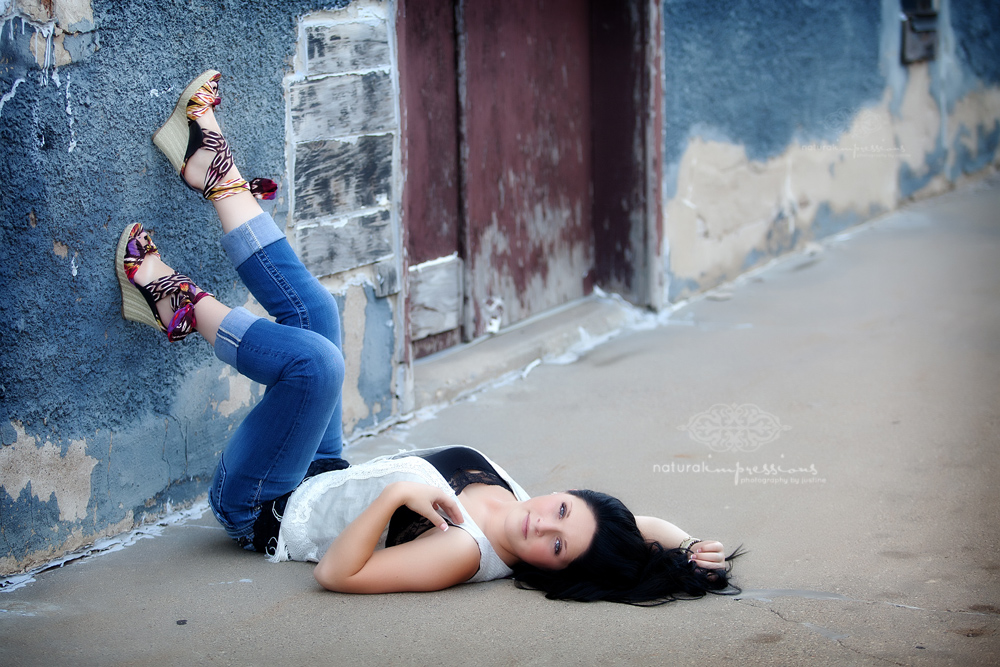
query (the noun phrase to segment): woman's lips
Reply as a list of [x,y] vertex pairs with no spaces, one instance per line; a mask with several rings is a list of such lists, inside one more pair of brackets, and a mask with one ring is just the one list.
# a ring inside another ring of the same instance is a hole
[[523,523],[522,530],[525,539],[527,538],[528,530],[529,523],[530,513],[526,515]]

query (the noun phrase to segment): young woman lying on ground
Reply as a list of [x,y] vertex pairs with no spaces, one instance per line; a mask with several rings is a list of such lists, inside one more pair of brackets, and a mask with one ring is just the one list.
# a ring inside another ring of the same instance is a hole
[[243,308],[229,308],[164,263],[147,230],[139,223],[129,225],[120,237],[115,258],[125,318],[163,329],[172,342],[196,331],[212,345],[217,357],[268,389],[233,435],[219,462],[208,497],[216,518],[241,546],[266,553],[274,560],[316,561],[315,579],[328,590],[356,593],[440,590],[457,584],[514,576],[521,586],[543,590],[552,598],[650,603],[729,590],[729,561],[720,542],[699,540],[660,518],[634,517],[619,500],[597,492],[578,490],[532,498],[499,466],[471,447],[449,447],[395,455],[351,467],[342,458],[341,394],[344,372],[339,315],[335,300],[303,266],[257,198],[273,198],[274,183],[261,179],[243,180],[215,117],[220,73],[209,70],[191,82],[154,140],[186,183],[213,203],[223,228],[222,245],[249,290],[276,321],[254,316]]

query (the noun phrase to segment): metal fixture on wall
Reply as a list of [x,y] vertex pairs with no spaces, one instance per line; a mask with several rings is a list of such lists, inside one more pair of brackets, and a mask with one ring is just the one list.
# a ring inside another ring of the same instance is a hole
[[938,15],[934,0],[903,0],[902,5],[903,12],[901,16],[902,42],[901,59],[903,64],[908,64],[935,59],[938,39],[937,31]]

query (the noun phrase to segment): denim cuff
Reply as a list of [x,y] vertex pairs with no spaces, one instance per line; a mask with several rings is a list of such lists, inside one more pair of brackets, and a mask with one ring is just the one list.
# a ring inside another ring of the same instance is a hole
[[222,361],[237,369],[237,354],[239,345],[250,326],[262,318],[251,313],[244,308],[238,307],[231,310],[222,321],[217,332],[214,347],[215,354]]
[[268,213],[262,212],[236,229],[224,235],[221,242],[234,267],[237,268],[257,251],[285,237],[272,218]]

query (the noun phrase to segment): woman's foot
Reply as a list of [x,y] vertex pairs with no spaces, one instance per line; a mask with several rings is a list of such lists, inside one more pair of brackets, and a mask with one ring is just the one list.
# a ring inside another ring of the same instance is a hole
[[257,199],[273,199],[278,188],[272,181],[265,179],[255,179],[248,184],[235,166],[231,151],[223,136],[213,108],[209,106],[202,109],[200,115],[191,119],[192,145],[199,146],[187,159],[180,174],[191,189],[206,192],[205,197],[213,202],[225,233],[231,232],[247,221],[263,213]]
[[236,167],[230,150],[212,108],[208,107],[203,109],[197,117],[191,118],[189,113],[190,123],[196,124],[198,128],[191,128],[192,138],[188,150],[198,146],[187,158],[181,171],[181,175],[187,185],[194,190],[202,192],[206,199],[217,201],[249,191],[249,185]]
[[273,199],[277,189],[275,182],[265,179],[255,179],[248,183],[235,168],[231,151],[215,118],[214,108],[220,104],[219,88],[220,72],[208,70],[197,77],[184,89],[172,114],[153,137],[153,141],[167,157],[189,187],[202,193],[205,198],[216,202],[248,192],[258,199]]
[[190,278],[176,272],[163,262],[149,232],[137,223],[126,227],[120,238],[116,254],[116,271],[122,292],[122,309],[124,318],[154,326],[167,333],[168,340],[173,341],[181,340],[196,330],[195,306],[203,299],[214,296],[197,287]]
[[202,192],[207,199],[218,201],[240,194],[248,193],[256,199],[269,200],[275,197],[278,187],[272,180],[256,178],[247,183],[236,166],[230,149],[215,115],[213,107],[209,106],[203,109],[198,117],[192,118],[190,122],[197,125],[197,130],[192,129],[192,133],[196,135],[200,134],[200,142],[193,138],[191,142],[199,147],[186,159],[181,175],[187,185],[193,189]]
[[[134,284],[138,287],[145,288],[156,280],[173,276],[176,272],[162,260],[158,254],[148,255],[142,260],[140,265],[133,275]],[[173,304],[174,299],[163,298],[155,302],[158,315],[160,322],[172,322],[176,309]],[[194,284],[190,282],[190,294],[192,298],[203,292]]]

